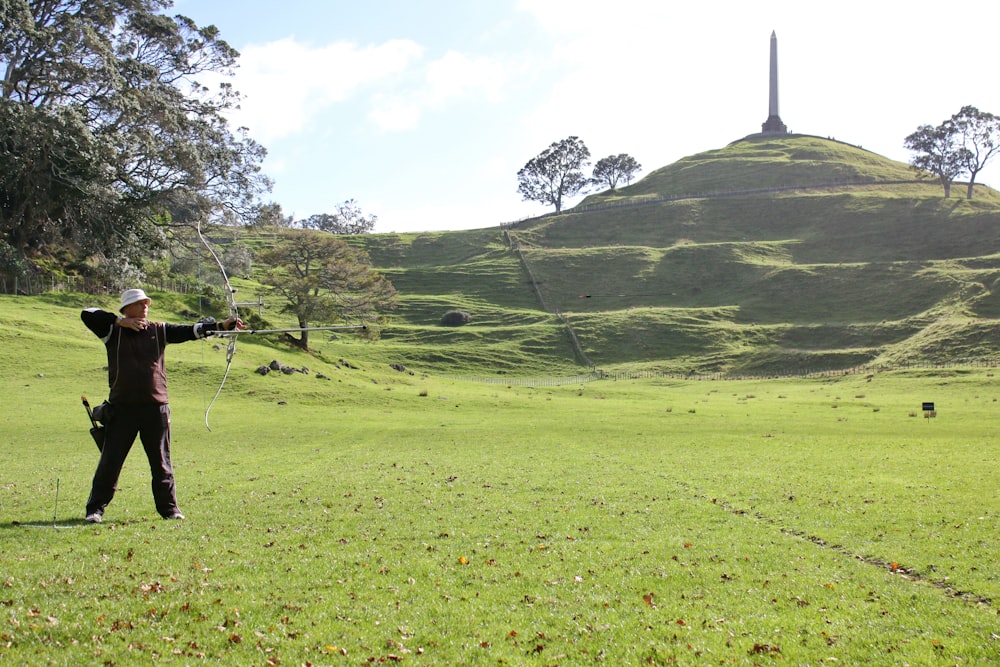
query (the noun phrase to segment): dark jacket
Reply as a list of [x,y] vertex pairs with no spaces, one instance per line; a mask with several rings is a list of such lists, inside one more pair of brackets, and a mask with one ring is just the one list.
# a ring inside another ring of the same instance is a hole
[[113,404],[168,404],[168,399],[164,353],[167,344],[184,342],[202,338],[215,330],[215,324],[180,325],[150,322],[146,329],[139,331],[117,326],[119,315],[94,308],[81,311],[81,319],[87,327],[105,343],[107,351],[110,394],[108,401]]

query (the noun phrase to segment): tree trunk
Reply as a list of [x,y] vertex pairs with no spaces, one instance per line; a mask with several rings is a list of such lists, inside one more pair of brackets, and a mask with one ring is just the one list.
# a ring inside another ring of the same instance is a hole
[[303,321],[302,318],[298,318],[298,322],[300,329],[304,329],[300,333],[299,338],[296,338],[289,333],[285,333],[285,340],[293,346],[303,351],[309,352],[308,343],[308,331],[304,330],[308,325],[308,323]]
[[283,334],[283,339],[292,346],[304,351],[308,352],[308,345],[307,332],[302,332],[301,337],[300,338],[296,338],[289,333]]

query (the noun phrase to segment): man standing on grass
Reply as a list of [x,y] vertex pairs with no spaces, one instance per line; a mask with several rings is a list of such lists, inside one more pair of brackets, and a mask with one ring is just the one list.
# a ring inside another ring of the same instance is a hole
[[167,324],[146,320],[151,300],[141,289],[129,289],[122,293],[119,314],[92,308],[82,311],[81,317],[85,325],[104,342],[107,352],[110,394],[102,419],[105,425],[105,440],[86,507],[86,522],[100,523],[105,509],[113,498],[122,467],[136,437],[140,438],[151,468],[153,495],[157,511],[165,519],[184,519],[176,500],[174,476],[170,459],[170,421],[164,355],[166,345],[200,339],[219,331],[245,328],[243,322],[235,315],[222,322],[201,322],[191,325]]

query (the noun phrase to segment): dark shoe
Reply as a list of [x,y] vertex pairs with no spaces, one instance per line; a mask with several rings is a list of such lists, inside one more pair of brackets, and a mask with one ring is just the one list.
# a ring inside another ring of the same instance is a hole
[[175,512],[169,515],[164,516],[163,518],[169,520],[184,520],[185,516],[179,511],[175,511]]
[[85,516],[85,521],[89,523],[102,523],[102,514],[94,512]]

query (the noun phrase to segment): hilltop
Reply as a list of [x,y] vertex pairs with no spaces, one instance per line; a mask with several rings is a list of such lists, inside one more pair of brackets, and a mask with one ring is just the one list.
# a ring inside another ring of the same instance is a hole
[[[655,171],[629,187],[590,196],[574,209],[501,228],[424,234],[382,234],[354,237],[403,294],[395,326],[385,332],[384,343],[415,365],[461,373],[567,372],[591,365],[604,369],[644,367],[675,371],[773,372],[1000,357],[1000,192],[978,185],[974,199],[944,198],[940,184],[919,177],[909,166],[839,141],[790,134],[782,137],[749,137],[719,149],[690,156]],[[460,328],[442,327],[439,318],[450,308],[470,312],[473,322]]]

